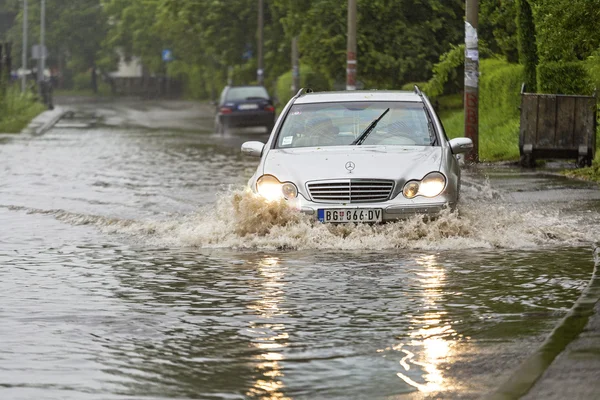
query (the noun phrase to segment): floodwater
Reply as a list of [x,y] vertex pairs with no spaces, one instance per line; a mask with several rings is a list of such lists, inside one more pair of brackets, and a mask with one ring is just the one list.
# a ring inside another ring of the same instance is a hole
[[266,139],[259,131],[238,131],[222,136],[213,134],[209,108],[191,103],[77,104],[75,120],[66,120],[43,136],[0,135],[0,399],[363,399],[480,398],[496,388],[542,342],[584,289],[593,269],[591,243],[600,240],[600,192],[594,185],[498,166],[465,171],[460,210],[429,222],[417,218],[383,226],[326,226],[298,216],[282,205],[266,205],[243,189],[258,160],[241,156],[238,146],[245,140]]

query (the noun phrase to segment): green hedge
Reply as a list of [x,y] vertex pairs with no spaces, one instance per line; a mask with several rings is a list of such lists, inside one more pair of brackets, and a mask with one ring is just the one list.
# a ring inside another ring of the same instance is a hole
[[587,95],[592,94],[594,88],[588,72],[583,62],[547,62],[539,64],[537,69],[538,81],[538,92],[542,93],[557,94],[582,95]]
[[[321,73],[312,70],[309,66],[301,65],[300,68],[300,85],[304,88],[310,88],[315,91],[324,91],[331,90],[331,84],[325,75]],[[276,87],[276,93],[279,104],[284,105],[296,94],[291,91],[292,83],[292,72],[291,70],[279,76]]]
[[480,112],[497,115],[499,119],[505,119],[515,117],[519,117],[520,95],[520,89],[525,77],[524,66],[517,64],[512,64],[502,60],[496,59],[481,60],[480,71],[481,69],[480,86]]

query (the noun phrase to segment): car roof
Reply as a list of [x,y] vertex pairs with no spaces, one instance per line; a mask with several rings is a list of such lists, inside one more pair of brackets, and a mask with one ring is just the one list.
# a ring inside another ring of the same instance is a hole
[[247,88],[251,87],[256,88],[265,88],[266,90],[265,86],[261,85],[228,85],[224,87],[228,89],[233,88]]
[[420,95],[411,91],[399,91],[377,90],[359,90],[355,91],[344,91],[316,92],[306,93],[297,98],[294,103],[297,104],[303,104],[333,102],[345,102],[374,101],[388,101],[423,102],[423,101]]

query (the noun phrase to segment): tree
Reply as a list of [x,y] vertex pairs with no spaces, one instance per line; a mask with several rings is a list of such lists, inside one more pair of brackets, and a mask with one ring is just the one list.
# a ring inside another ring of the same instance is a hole
[[600,21],[600,0],[537,0],[531,3],[534,9],[537,33],[539,57],[543,61],[568,61],[583,60],[600,49],[600,35],[598,29],[598,21]]
[[489,50],[496,54],[503,55],[510,62],[517,63],[519,60],[516,19],[517,14],[515,1],[497,0],[480,0],[480,14],[478,34],[481,41]]
[[[406,82],[426,80],[430,75],[432,67],[442,53],[449,49],[451,44],[461,42],[464,29],[463,21],[464,9],[463,1],[457,0],[442,1],[438,0],[359,0],[358,5],[357,57],[358,61],[358,79],[368,87],[387,88],[398,88]],[[343,82],[345,76],[347,17],[347,3],[336,0],[304,0],[294,7],[290,7],[288,17],[283,19],[287,32],[293,31],[300,32],[300,49],[302,60],[315,69],[324,73],[332,80]],[[289,0],[280,0],[275,3],[289,4]]]
[[537,86],[536,71],[538,60],[536,38],[536,34],[531,7],[528,0],[516,0],[517,10],[518,41],[519,49],[519,57],[520,63],[524,65],[525,77],[525,85],[530,90],[534,90]]
[[[91,70],[90,79],[92,90],[97,91],[96,73],[98,60],[101,56],[101,46],[108,28],[108,21],[99,0],[46,0],[46,28],[45,43],[49,53],[48,65],[59,65],[63,58],[67,59],[74,70],[79,71]],[[30,43],[36,43],[40,33],[40,2],[30,1],[28,12]],[[15,48],[21,49],[22,37],[22,10],[17,17],[17,22],[9,34],[15,43]]]

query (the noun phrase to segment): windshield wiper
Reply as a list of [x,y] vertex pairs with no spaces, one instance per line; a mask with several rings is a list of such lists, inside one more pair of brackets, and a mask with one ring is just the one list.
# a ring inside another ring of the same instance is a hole
[[352,145],[361,145],[365,140],[370,133],[385,115],[389,112],[390,108],[387,108],[381,115],[370,123],[366,128],[351,144]]

